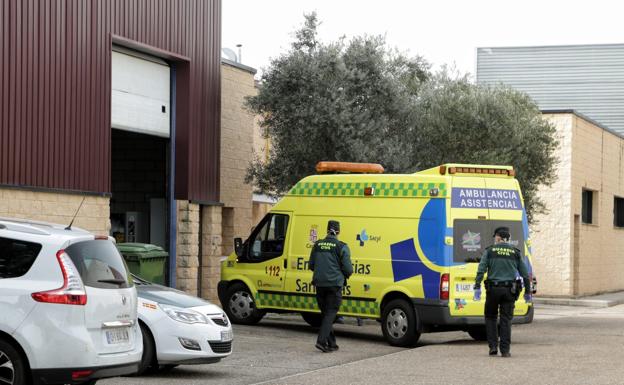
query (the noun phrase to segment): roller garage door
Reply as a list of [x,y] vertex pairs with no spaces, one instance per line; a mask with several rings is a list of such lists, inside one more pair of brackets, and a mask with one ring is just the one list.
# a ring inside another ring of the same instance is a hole
[[112,84],[111,103],[111,124],[112,128],[164,137],[170,137],[170,68],[166,62],[160,59],[114,46],[111,61],[111,79]]

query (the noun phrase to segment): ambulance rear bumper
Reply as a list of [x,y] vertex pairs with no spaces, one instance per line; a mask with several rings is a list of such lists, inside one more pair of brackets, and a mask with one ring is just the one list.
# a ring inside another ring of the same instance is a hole
[[[468,316],[460,317],[451,315],[448,301],[413,299],[413,303],[418,317],[420,329],[432,326],[451,327],[455,326],[460,329],[465,326],[480,325],[484,325],[485,321],[484,316]],[[514,316],[512,324],[526,324],[532,322],[534,314],[534,307],[530,306],[527,314],[520,316]]]

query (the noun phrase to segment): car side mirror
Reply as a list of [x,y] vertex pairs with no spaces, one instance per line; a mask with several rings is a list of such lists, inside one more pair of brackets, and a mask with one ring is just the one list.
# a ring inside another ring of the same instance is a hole
[[243,253],[243,243],[242,238],[237,238],[234,238],[234,247],[235,253],[239,258],[242,257]]

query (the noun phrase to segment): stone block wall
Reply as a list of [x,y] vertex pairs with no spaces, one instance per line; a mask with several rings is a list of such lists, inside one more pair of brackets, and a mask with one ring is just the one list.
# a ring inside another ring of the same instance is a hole
[[[579,217],[577,227],[578,237],[576,246],[578,253],[575,257],[575,263],[578,272],[576,286],[578,295],[624,290],[624,258],[622,258],[624,247],[624,228],[614,227],[614,197],[624,197],[624,138],[614,134],[581,117],[575,116],[572,168],[572,205],[573,215]],[[593,190],[593,219],[591,224],[582,223],[582,189]]]
[[222,207],[218,206],[203,206],[201,210],[202,220],[202,241],[201,296],[218,304],[217,287],[220,277],[220,262],[222,255]]
[[559,162],[557,166],[557,179],[552,186],[542,186],[539,190],[538,194],[545,204],[547,212],[536,216],[534,222],[530,228],[531,234],[533,268],[538,281],[539,295],[572,296],[572,270],[571,261],[572,243],[571,206],[572,141],[574,115],[570,114],[543,115],[543,117],[556,127],[559,144],[555,154]]
[[235,63],[223,63],[221,70],[221,87],[222,91],[221,100],[222,111],[221,116],[221,159],[220,200],[224,205],[224,223],[226,227],[223,232],[223,254],[230,254],[233,250],[233,237],[239,237],[245,238],[249,235],[252,224],[252,186],[244,182],[247,169],[253,157],[254,115],[244,108],[246,97],[256,94],[254,75],[255,71]]
[[193,295],[198,295],[199,254],[200,222],[200,205],[186,201],[177,201],[177,223],[176,246],[176,287],[181,290]]
[[[531,225],[534,267],[539,283],[539,295],[578,296],[624,290],[624,259],[621,254],[624,249],[624,228],[614,227],[614,197],[624,197],[624,138],[608,131],[597,124],[573,113],[543,115],[556,126],[560,142],[557,154],[559,161],[557,169],[558,180],[550,187],[540,188],[540,195],[546,204],[548,213],[536,217],[538,223]],[[593,219],[591,224],[582,223],[582,190],[593,190]]]
[[34,220],[69,225],[84,198],[84,202],[74,222],[73,226],[79,227],[99,235],[109,235],[110,221],[109,197],[67,193],[30,191],[26,190],[0,187],[0,217],[7,217]]

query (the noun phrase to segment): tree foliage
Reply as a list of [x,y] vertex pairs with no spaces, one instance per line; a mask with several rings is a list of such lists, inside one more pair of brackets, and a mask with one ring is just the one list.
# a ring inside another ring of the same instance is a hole
[[319,23],[315,14],[306,15],[304,25],[295,34],[295,40],[288,52],[273,60],[262,76],[259,94],[247,100],[250,110],[260,115],[263,136],[270,139],[270,154],[268,160],[256,157],[248,169],[247,181],[255,183],[260,191],[276,196],[284,193],[302,177],[312,174],[317,161],[328,160],[381,163],[390,172],[412,172],[447,162],[493,164],[511,164],[517,169],[529,216],[541,210],[542,206],[535,194],[539,185],[552,183],[554,176],[554,128],[543,120],[537,107],[526,95],[503,86],[489,87],[471,84],[465,76],[456,76],[446,69],[432,75],[429,64],[421,57],[410,57],[386,46],[384,38],[377,36],[364,36],[325,44],[318,40],[316,31]]

